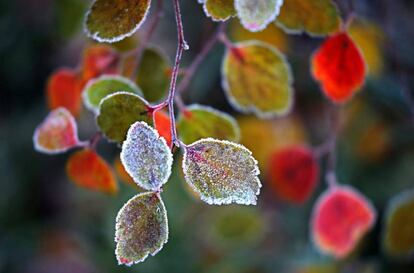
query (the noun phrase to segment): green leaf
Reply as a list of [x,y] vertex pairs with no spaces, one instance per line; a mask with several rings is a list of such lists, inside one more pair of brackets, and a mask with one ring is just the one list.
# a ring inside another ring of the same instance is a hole
[[131,81],[127,78],[121,76],[115,75],[104,75],[98,78],[90,80],[86,86],[83,91],[83,100],[86,107],[95,113],[99,113],[99,105],[102,99],[108,95],[121,91],[142,95],[141,90]]
[[177,121],[177,128],[181,140],[185,143],[191,143],[201,139],[210,137],[222,140],[227,140],[235,142],[238,142],[240,138],[240,130],[235,119],[226,113],[222,112],[210,107],[194,104],[186,108],[186,111],[182,112]]
[[279,13],[281,5],[283,4],[283,0],[235,0],[235,7],[239,18],[243,26],[248,30],[254,32],[260,31],[264,29],[268,24],[274,20]]
[[164,138],[159,136],[158,131],[149,126],[144,122],[137,122],[132,125],[128,131],[127,137],[122,146],[121,159],[123,165],[128,173],[139,186],[147,190],[158,191],[162,185],[166,183],[171,174],[172,160],[172,154]]
[[116,225],[115,242],[117,243],[115,252],[119,264],[130,265],[144,261],[150,254],[153,256],[159,252],[168,239],[168,221],[165,207],[158,193],[146,192],[137,195],[130,199],[121,209],[118,213],[116,220]]
[[414,190],[410,190],[399,194],[391,199],[386,211],[385,224],[385,229],[383,239],[383,246],[387,254],[393,257],[410,258],[414,253]]
[[236,15],[236,12],[234,4],[234,0],[206,0],[204,3],[204,10],[207,16],[212,18],[214,22],[215,21],[225,21],[232,17]]
[[241,145],[226,141],[208,138],[200,140],[186,147],[183,160],[183,168],[186,182],[200,195],[201,199],[209,204],[228,204],[233,203],[249,205],[256,204],[257,196],[260,191],[261,184],[258,176],[260,172],[257,165],[257,161],[253,158],[250,151]]
[[169,88],[170,78],[170,72],[171,66],[168,58],[164,52],[159,49],[155,47],[151,47],[146,49],[143,53],[139,69],[137,75],[137,80],[138,85],[143,89],[144,96],[148,101],[153,102],[159,101],[165,97],[167,93]]
[[289,33],[300,33],[305,30],[309,35],[319,36],[325,36],[336,32],[339,30],[341,21],[339,12],[335,3],[331,0],[284,0],[284,3],[281,9],[280,14],[275,22]]
[[141,26],[145,19],[150,7],[151,0],[95,0],[92,6],[86,15],[85,30],[88,36],[100,42],[106,42],[111,43],[119,41],[131,35]]
[[284,55],[275,48],[267,44],[256,41],[249,41],[235,44],[233,48],[229,49],[224,57],[222,67],[222,82],[223,88],[229,101],[234,108],[244,113],[253,113],[262,118],[270,118],[287,114],[291,108],[293,97],[292,79],[290,67]]
[[137,95],[126,92],[117,92],[107,96],[101,101],[97,118],[97,125],[104,135],[110,140],[116,142],[121,143],[125,140],[128,130],[133,123],[137,121],[144,121],[151,125],[153,124],[152,116],[149,111],[149,106],[147,102]]

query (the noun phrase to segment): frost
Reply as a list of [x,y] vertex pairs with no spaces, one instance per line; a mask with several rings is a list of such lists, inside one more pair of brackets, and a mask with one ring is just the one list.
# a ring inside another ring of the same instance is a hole
[[72,148],[84,144],[78,140],[77,125],[74,118],[66,108],[60,107],[50,112],[48,116],[45,119],[36,129],[33,136],[33,142],[36,150],[43,153],[52,154],[62,153]]
[[96,113],[100,112],[99,111],[99,105],[102,99],[108,95],[121,91],[127,92],[139,95],[143,95],[141,91],[132,81],[127,78],[121,76],[115,75],[104,75],[98,78],[90,80],[84,89],[82,93],[84,103],[87,108]]
[[228,204],[233,203],[249,205],[256,205],[257,196],[260,192],[261,183],[258,177],[260,172],[257,166],[257,162],[252,156],[250,151],[243,146],[227,141],[208,138],[202,139],[186,147],[183,160],[183,168],[186,181],[196,192],[200,194],[202,200],[210,204]]
[[119,264],[124,264],[128,266],[144,261],[150,255],[154,256],[160,251],[168,239],[168,221],[165,207],[161,198],[157,193],[147,192],[135,196],[128,201],[121,209],[118,213],[116,220],[116,226],[115,241],[117,244],[115,253]]
[[235,0],[235,7],[239,18],[243,26],[250,31],[255,32],[265,29],[267,25],[273,21],[279,13],[284,0]]
[[92,6],[86,14],[85,25],[85,30],[88,36],[100,42],[114,43],[132,35],[138,30],[145,20],[149,11],[151,0],[131,0],[127,1],[111,0],[95,0]]
[[172,154],[164,138],[159,136],[158,132],[144,122],[135,122],[130,128],[127,135],[127,138],[122,145],[121,158],[122,163],[128,173],[140,187],[148,190],[155,191],[159,190],[160,187],[167,182],[171,173],[172,161],[173,161]]

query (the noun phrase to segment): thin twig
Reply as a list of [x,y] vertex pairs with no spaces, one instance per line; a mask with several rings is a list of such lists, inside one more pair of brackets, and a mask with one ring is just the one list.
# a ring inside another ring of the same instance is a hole
[[176,125],[175,121],[174,108],[174,101],[176,89],[177,80],[180,69],[180,64],[183,51],[189,48],[184,38],[183,26],[182,21],[179,0],[173,0],[175,16],[177,26],[177,30],[178,42],[176,54],[175,61],[172,73],[169,91],[168,97],[166,101],[168,106],[170,118],[171,129],[172,145],[172,149],[174,146],[180,147],[181,142],[179,140],[177,136]]

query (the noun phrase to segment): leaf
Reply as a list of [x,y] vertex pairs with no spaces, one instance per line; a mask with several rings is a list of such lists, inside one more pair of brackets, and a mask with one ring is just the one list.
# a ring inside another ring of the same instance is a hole
[[124,264],[128,266],[144,261],[150,253],[153,257],[160,251],[168,239],[168,221],[165,207],[163,202],[158,193],[146,192],[137,195],[130,199],[121,209],[118,213],[116,220],[115,242],[117,243],[116,248],[116,256],[119,264]]
[[77,125],[74,118],[69,111],[64,108],[57,108],[49,113],[49,114],[45,119],[36,129],[34,133],[33,140],[34,146],[36,150],[43,153],[52,154],[62,153],[68,150],[81,144],[78,138],[77,131]]
[[168,146],[171,147],[172,143],[171,128],[171,122],[169,117],[166,113],[161,111],[157,111],[154,116],[154,125],[160,136],[164,138],[166,141]]
[[136,82],[141,88],[143,92],[146,99],[151,102],[155,102],[159,101],[165,97],[167,93],[169,88],[170,78],[170,74],[171,66],[168,58],[164,52],[159,49],[155,47],[151,47],[146,49],[143,53],[139,69],[137,74],[137,78]]
[[95,113],[99,113],[99,105],[102,99],[108,95],[115,93],[119,91],[127,92],[135,94],[142,95],[141,90],[131,81],[127,78],[121,76],[115,75],[103,75],[98,78],[90,80],[84,89],[83,94],[83,99],[85,106]]
[[245,146],[252,151],[253,156],[257,159],[261,172],[268,176],[268,170],[270,166],[270,159],[273,151],[277,150],[289,145],[301,145],[305,143],[307,138],[304,125],[301,119],[294,115],[289,115],[289,116],[272,120],[262,120],[252,116],[242,116],[237,120],[240,127],[241,135],[241,144]]
[[308,200],[316,188],[319,178],[319,166],[313,155],[313,151],[303,146],[289,146],[280,150],[276,150],[272,155],[270,160],[269,175],[269,182],[279,197],[287,201],[298,204],[302,204]]
[[144,22],[150,7],[151,0],[130,0],[126,1],[122,0],[95,0],[92,6],[86,15],[85,30],[88,36],[100,42],[106,42],[111,43],[119,41],[130,36],[137,31],[142,24]]
[[237,142],[240,140],[240,131],[237,123],[235,119],[226,113],[222,112],[210,107],[195,104],[187,107],[186,109],[179,117],[177,121],[177,128],[181,140],[185,143],[191,143],[201,139],[209,137],[222,140],[227,140]]
[[116,159],[113,164],[116,173],[120,180],[131,186],[134,186],[135,188],[139,188],[132,178],[126,171],[120,160],[120,158],[116,158]]
[[322,45],[314,54],[311,61],[312,63],[312,73],[314,78],[319,82],[324,93],[329,99],[336,103],[342,103],[346,102],[354,95],[356,91],[362,87],[366,74],[366,67],[365,62],[361,53],[347,33],[341,32],[327,39]]
[[168,179],[171,174],[172,160],[173,162],[172,154],[164,138],[160,137],[157,131],[144,122],[136,122],[129,128],[127,137],[122,146],[121,157],[121,161],[127,172],[139,186],[147,190],[158,191],[168,180]]
[[337,5],[331,0],[315,0],[311,1],[305,0],[284,0],[284,3],[277,18],[276,23],[284,29],[288,33],[300,33],[304,31],[313,36],[324,36],[338,31],[340,26],[341,20]]
[[116,92],[105,97],[101,102],[97,119],[97,124],[104,135],[110,140],[116,142],[121,143],[125,140],[128,130],[133,123],[137,121],[144,121],[152,125],[153,121],[149,106],[146,101],[137,95],[126,92]]
[[384,32],[381,27],[374,23],[368,21],[354,20],[349,29],[349,34],[360,49],[362,53],[367,64],[369,74],[375,76],[379,75],[382,71],[384,67],[384,55],[383,50],[385,38]]
[[283,3],[283,0],[235,0],[235,7],[238,16],[243,26],[250,31],[255,32],[265,29],[268,24],[274,20],[279,13],[281,7]]
[[363,236],[373,227],[376,217],[376,213],[371,203],[363,196],[351,187],[341,186],[333,186],[318,198],[313,210],[311,224],[311,229],[313,240],[318,249],[324,253],[332,255],[337,258],[344,258],[352,251]]
[[74,116],[79,116],[81,109],[81,93],[82,89],[81,85],[81,81],[75,71],[65,68],[61,68],[54,72],[50,77],[47,84],[47,93],[48,105],[51,110],[63,107],[70,111]]
[[269,118],[284,115],[290,111],[293,99],[292,78],[289,66],[283,54],[273,47],[269,45],[256,41],[237,43],[232,49],[228,50],[223,60],[222,69],[222,85],[228,100],[234,108],[244,113],[253,113],[262,118]]
[[205,14],[209,17],[211,17],[213,21],[225,21],[232,17],[236,15],[235,5],[234,4],[234,0],[206,0],[203,7],[204,9]]
[[66,166],[66,172],[71,181],[72,181],[79,186],[92,190],[113,194],[118,191],[118,186],[112,170],[108,164],[94,150],[88,149],[83,149],[71,155]]
[[183,168],[186,182],[200,195],[201,199],[209,204],[217,204],[217,205],[234,203],[247,205],[256,204],[257,196],[260,191],[261,184],[258,176],[260,172],[257,166],[257,161],[251,156],[251,152],[243,146],[228,141],[218,140],[208,138],[197,141],[186,147],[183,160]]
[[383,246],[385,251],[389,256],[399,258],[412,258],[414,251],[414,190],[410,190],[401,193],[391,199],[386,210],[383,241]]
[[104,74],[117,74],[118,70],[118,66],[120,59],[119,54],[110,47],[106,45],[94,45],[85,49],[83,53],[82,64],[82,76],[86,84],[90,79],[95,78]]

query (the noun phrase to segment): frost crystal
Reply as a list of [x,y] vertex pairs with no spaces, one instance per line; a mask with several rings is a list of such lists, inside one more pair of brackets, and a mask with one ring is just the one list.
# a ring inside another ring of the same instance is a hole
[[155,191],[159,189],[162,185],[166,183],[171,173],[172,160],[172,154],[164,138],[159,136],[158,132],[144,122],[135,122],[130,128],[128,132],[127,137],[123,144],[121,154],[121,160],[126,170],[138,185],[145,189]]
[[251,204],[255,205],[260,190],[261,184],[258,176],[260,172],[257,166],[257,162],[252,156],[250,151],[243,146],[230,142],[208,138],[197,141],[186,147],[183,162],[183,168],[186,180],[194,190],[200,194],[202,200],[210,204],[228,204],[233,203],[249,205]]
[[153,256],[159,252],[168,239],[168,221],[165,207],[159,195],[151,192],[146,192],[135,196],[128,201],[121,209],[118,214],[116,220],[116,226],[115,241],[117,244],[115,253],[119,264],[130,265],[144,261],[150,253]]

